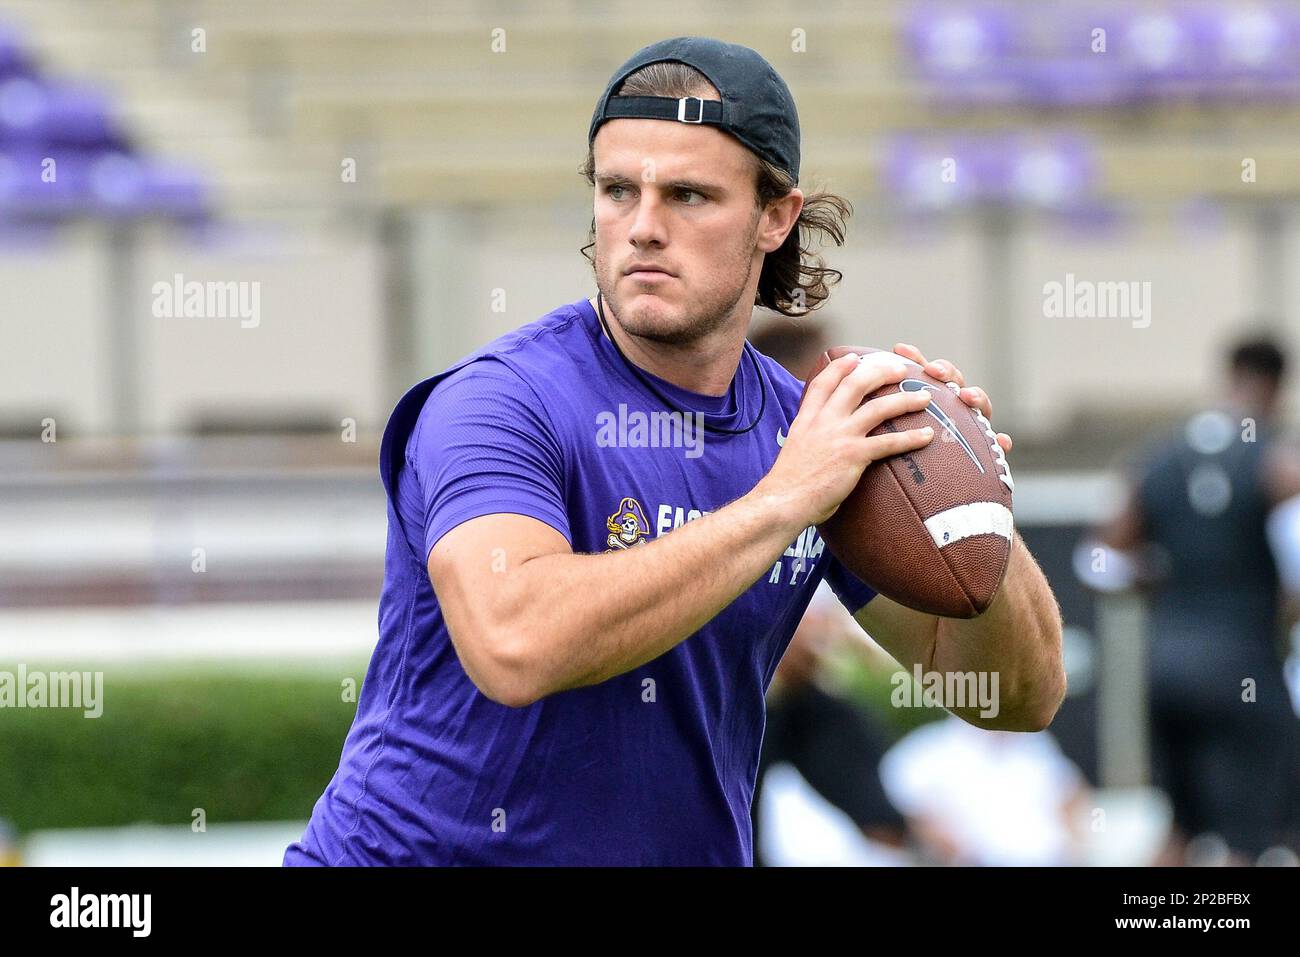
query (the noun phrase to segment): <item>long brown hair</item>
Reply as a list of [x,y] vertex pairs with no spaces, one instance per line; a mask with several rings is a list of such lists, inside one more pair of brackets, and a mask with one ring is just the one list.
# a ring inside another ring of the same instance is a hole
[[[853,212],[848,200],[826,191],[806,195],[799,217],[780,248],[765,255],[754,304],[793,318],[817,309],[830,295],[829,287],[841,281],[843,273],[825,266],[823,260],[813,252],[812,238],[816,235],[827,237],[837,246],[843,246],[847,219]],[[718,98],[718,92],[702,73],[683,63],[661,62],[648,65],[628,76],[617,92],[623,96],[694,96]],[[772,201],[788,195],[797,184],[789,174],[748,150],[755,177],[755,205],[760,212]],[[590,146],[581,173],[591,187],[595,187],[594,146]],[[595,220],[593,215],[587,243],[580,251],[594,268]]]

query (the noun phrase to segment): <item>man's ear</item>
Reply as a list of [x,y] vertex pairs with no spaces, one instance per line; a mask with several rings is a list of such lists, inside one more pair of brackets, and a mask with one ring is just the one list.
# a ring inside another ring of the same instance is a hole
[[758,246],[765,253],[773,252],[781,247],[791,230],[795,228],[803,205],[803,193],[797,188],[785,196],[770,201],[764,211],[760,213],[760,222],[765,215],[768,221],[766,226],[761,226]]

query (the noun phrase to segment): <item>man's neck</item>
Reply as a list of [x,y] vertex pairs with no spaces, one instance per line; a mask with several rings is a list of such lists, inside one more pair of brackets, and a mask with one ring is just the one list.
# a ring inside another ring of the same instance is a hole
[[[620,326],[606,300],[604,313],[616,343],[626,357],[639,368],[690,392],[717,397],[724,395],[728,392],[741,358],[744,338],[721,330],[698,342],[682,347],[630,335]],[[599,316],[598,301],[594,297],[588,300]],[[608,336],[602,327],[602,335]]]
[[1270,421],[1272,417],[1272,409],[1269,403],[1262,403],[1255,397],[1250,395],[1230,392],[1224,404],[1229,413],[1237,416],[1251,418],[1261,423]]

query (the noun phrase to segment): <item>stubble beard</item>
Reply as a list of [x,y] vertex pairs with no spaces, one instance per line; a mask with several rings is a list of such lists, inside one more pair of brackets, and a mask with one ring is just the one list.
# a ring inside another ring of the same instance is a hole
[[686,346],[702,340],[726,325],[747,289],[754,268],[752,255],[754,232],[750,243],[741,245],[734,260],[723,265],[717,272],[720,277],[737,276],[735,285],[725,286],[714,284],[694,295],[688,294],[684,300],[685,314],[679,318],[663,316],[664,312],[672,309],[671,300],[660,300],[656,303],[624,304],[614,290],[621,276],[609,277],[598,246],[595,255],[595,268],[598,288],[607,305],[617,316],[616,322],[624,332],[641,339],[671,346]]

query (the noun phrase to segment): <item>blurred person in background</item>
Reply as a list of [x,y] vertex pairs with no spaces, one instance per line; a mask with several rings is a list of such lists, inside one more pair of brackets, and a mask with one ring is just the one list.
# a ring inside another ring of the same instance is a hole
[[1083,864],[1083,823],[1088,805],[1088,790],[1082,774],[1064,755],[1048,731],[1028,734],[980,729],[952,715],[913,730],[890,749],[881,762],[881,776],[890,801],[903,811],[926,856],[935,863],[962,866],[1063,866]]
[[1300,459],[1294,447],[1281,443],[1275,416],[1286,372],[1286,354],[1270,337],[1251,337],[1236,342],[1227,353],[1228,386],[1223,400],[1194,414],[1177,431],[1148,450],[1134,476],[1122,510],[1099,534],[1102,543],[1135,558],[1140,580],[1150,585],[1147,657],[1153,778],[1171,799],[1174,831],[1160,864],[1197,863],[1188,848],[1226,843],[1231,863],[1251,864],[1269,847],[1295,843],[1294,821],[1297,721],[1283,677],[1278,641],[1283,625],[1278,569],[1268,536],[1268,518],[1275,507],[1300,493]]
[[[816,680],[826,658],[839,649],[863,650],[862,638],[843,626],[842,608],[827,585],[818,589],[777,668],[767,699],[767,715],[753,802],[754,865],[768,865],[762,854],[760,808],[764,776],[772,766],[783,761],[791,764],[816,792],[849,817],[867,838],[894,848],[905,845],[907,836],[904,818],[885,796],[878,769],[887,745],[885,736],[861,709],[821,688]],[[832,345],[826,325],[814,319],[774,319],[748,336],[753,346],[802,380],[820,354]]]

